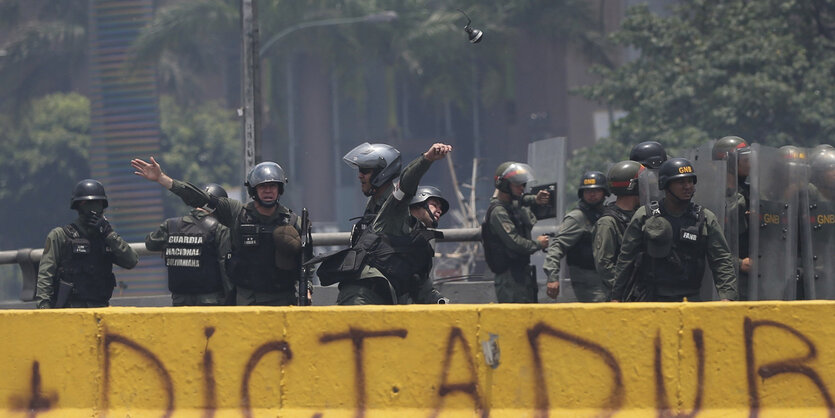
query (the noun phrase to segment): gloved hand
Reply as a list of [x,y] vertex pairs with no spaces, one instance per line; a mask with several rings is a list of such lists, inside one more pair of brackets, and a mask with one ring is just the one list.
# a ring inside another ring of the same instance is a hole
[[105,217],[93,211],[88,219],[87,224],[103,237],[107,237],[113,230],[110,224]]

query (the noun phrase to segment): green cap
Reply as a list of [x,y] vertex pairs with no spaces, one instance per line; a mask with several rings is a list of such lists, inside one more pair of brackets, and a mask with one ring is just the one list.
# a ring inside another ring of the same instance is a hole
[[647,244],[647,252],[651,257],[658,258],[664,258],[669,254],[672,246],[673,238],[673,233],[672,226],[663,216],[651,216],[646,222],[643,228],[644,234]]

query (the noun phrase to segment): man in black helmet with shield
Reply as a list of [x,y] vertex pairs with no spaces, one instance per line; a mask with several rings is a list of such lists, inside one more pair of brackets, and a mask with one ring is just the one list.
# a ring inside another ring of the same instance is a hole
[[[213,214],[214,210],[207,207],[193,208],[189,215],[167,219],[153,232],[145,237],[145,247],[151,251],[161,251],[168,271],[168,287],[172,294],[172,306],[215,306],[235,303],[228,296],[233,296],[231,283],[225,270],[226,255],[231,251],[230,233],[228,228],[220,224]],[[228,198],[225,188],[217,184],[212,183],[205,186],[204,190],[211,196],[218,198]]]
[[209,207],[219,222],[230,229],[231,241],[231,255],[227,261],[227,271],[236,291],[236,305],[256,305],[285,306],[297,303],[295,286],[300,276],[301,226],[300,216],[278,202],[287,181],[283,168],[274,162],[263,162],[256,165],[247,175],[244,185],[253,201],[245,204],[230,198],[213,196],[192,184],[171,178],[164,173],[152,156],[149,162],[134,158],[131,163],[136,175],[158,183],[182,199],[190,207]]
[[620,253],[615,271],[615,282],[612,297],[612,301],[652,301],[669,302],[687,300],[700,301],[700,290],[706,261],[712,272],[719,298],[723,300],[737,300],[737,284],[732,257],[718,220],[711,211],[691,202],[695,191],[696,173],[690,161],[682,158],[673,158],[664,162],[659,169],[659,189],[665,191],[665,197],[659,202],[653,201],[649,205],[638,208],[624,234]]
[[138,254],[114,230],[102,212],[109,206],[103,185],[96,180],[88,179],[80,182],[75,186],[71,200],[71,209],[76,210],[80,216],[72,223],[54,229],[48,233],[39,267],[35,300],[38,308],[70,308],[107,307],[115,285],[115,277],[112,271],[113,264],[130,270],[138,263]]

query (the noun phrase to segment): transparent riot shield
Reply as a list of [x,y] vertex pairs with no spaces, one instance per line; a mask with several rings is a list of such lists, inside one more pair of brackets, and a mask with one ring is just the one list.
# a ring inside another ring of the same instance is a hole
[[[532,168],[535,178],[529,185],[532,191],[541,188],[549,189],[552,185],[555,191],[554,202],[555,206],[546,213],[535,211],[537,218],[542,220],[537,222],[536,227],[547,232],[556,232],[557,226],[565,214],[565,181],[566,137],[556,137],[537,141],[528,144],[528,163]],[[570,282],[567,278],[568,267],[563,258],[560,273],[560,281],[561,289],[559,301],[574,300],[573,293],[570,289]],[[540,271],[545,258],[544,253],[538,252],[531,257],[531,262]],[[539,287],[545,286],[546,279],[544,275],[538,275]],[[544,291],[540,288],[540,295],[545,295]]]
[[564,201],[559,194],[563,193],[564,173],[566,154],[566,137],[556,137],[533,142],[528,145],[528,164],[532,167],[535,180],[528,185],[533,192],[544,189],[552,192],[552,206],[534,212],[538,219],[552,218],[561,219],[564,213],[563,208]]
[[749,236],[749,247],[751,263],[748,292],[749,300],[796,300],[798,277],[798,238],[799,198],[801,189],[806,186],[802,181],[804,170],[797,161],[782,157],[776,148],[754,143],[751,150]]
[[803,281],[807,299],[835,299],[835,166],[827,167],[821,170],[813,164],[809,186],[804,189],[801,198],[802,204],[801,223],[800,227],[801,235],[801,249],[803,264]]
[[[727,217],[726,186],[728,181],[726,160],[714,160],[712,155],[714,141],[709,141],[701,146],[691,150],[685,154],[687,159],[691,162],[697,176],[696,192],[692,201],[700,205],[714,213],[722,225]],[[710,269],[705,269],[704,277],[700,294],[702,300],[718,300],[712,272]],[[735,176],[732,183],[736,185]]]
[[645,206],[650,204],[653,201],[660,201],[664,196],[664,192],[659,189],[658,182],[658,173],[657,169],[650,169],[648,168],[639,174],[639,194],[641,205]]

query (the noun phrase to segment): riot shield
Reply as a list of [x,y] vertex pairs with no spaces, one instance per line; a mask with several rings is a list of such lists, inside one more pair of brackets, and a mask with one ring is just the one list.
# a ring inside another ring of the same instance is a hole
[[554,218],[561,219],[563,215],[564,198],[556,194],[563,193],[564,176],[566,141],[565,137],[556,137],[533,142],[528,145],[528,165],[532,168],[535,180],[528,185],[532,191],[541,189],[552,190],[556,192],[552,197],[553,206],[541,208],[534,212],[538,219]]
[[664,192],[659,189],[658,180],[658,169],[651,169],[647,168],[640,173],[639,178],[639,193],[640,201],[642,206],[647,206],[653,201],[660,201],[664,196]]
[[[710,141],[697,148],[691,150],[685,154],[687,159],[691,162],[697,176],[696,192],[692,201],[700,205],[714,213],[721,224],[728,218],[726,211],[726,185],[728,181],[726,160],[714,160],[712,155],[714,141]],[[718,300],[718,295],[715,286],[711,269],[706,269],[700,294],[702,300]],[[735,176],[732,183],[736,185]]]
[[759,144],[753,144],[750,159],[751,163],[750,180],[749,248],[751,263],[748,287],[749,300],[795,300],[797,291],[799,197],[801,188],[805,186],[802,180],[804,171],[795,160],[781,157],[777,149]]
[[807,299],[835,299],[835,165],[821,167],[813,161],[810,183],[802,192],[801,201],[803,201],[800,226],[801,236],[801,251],[803,263],[803,273],[804,287]]

